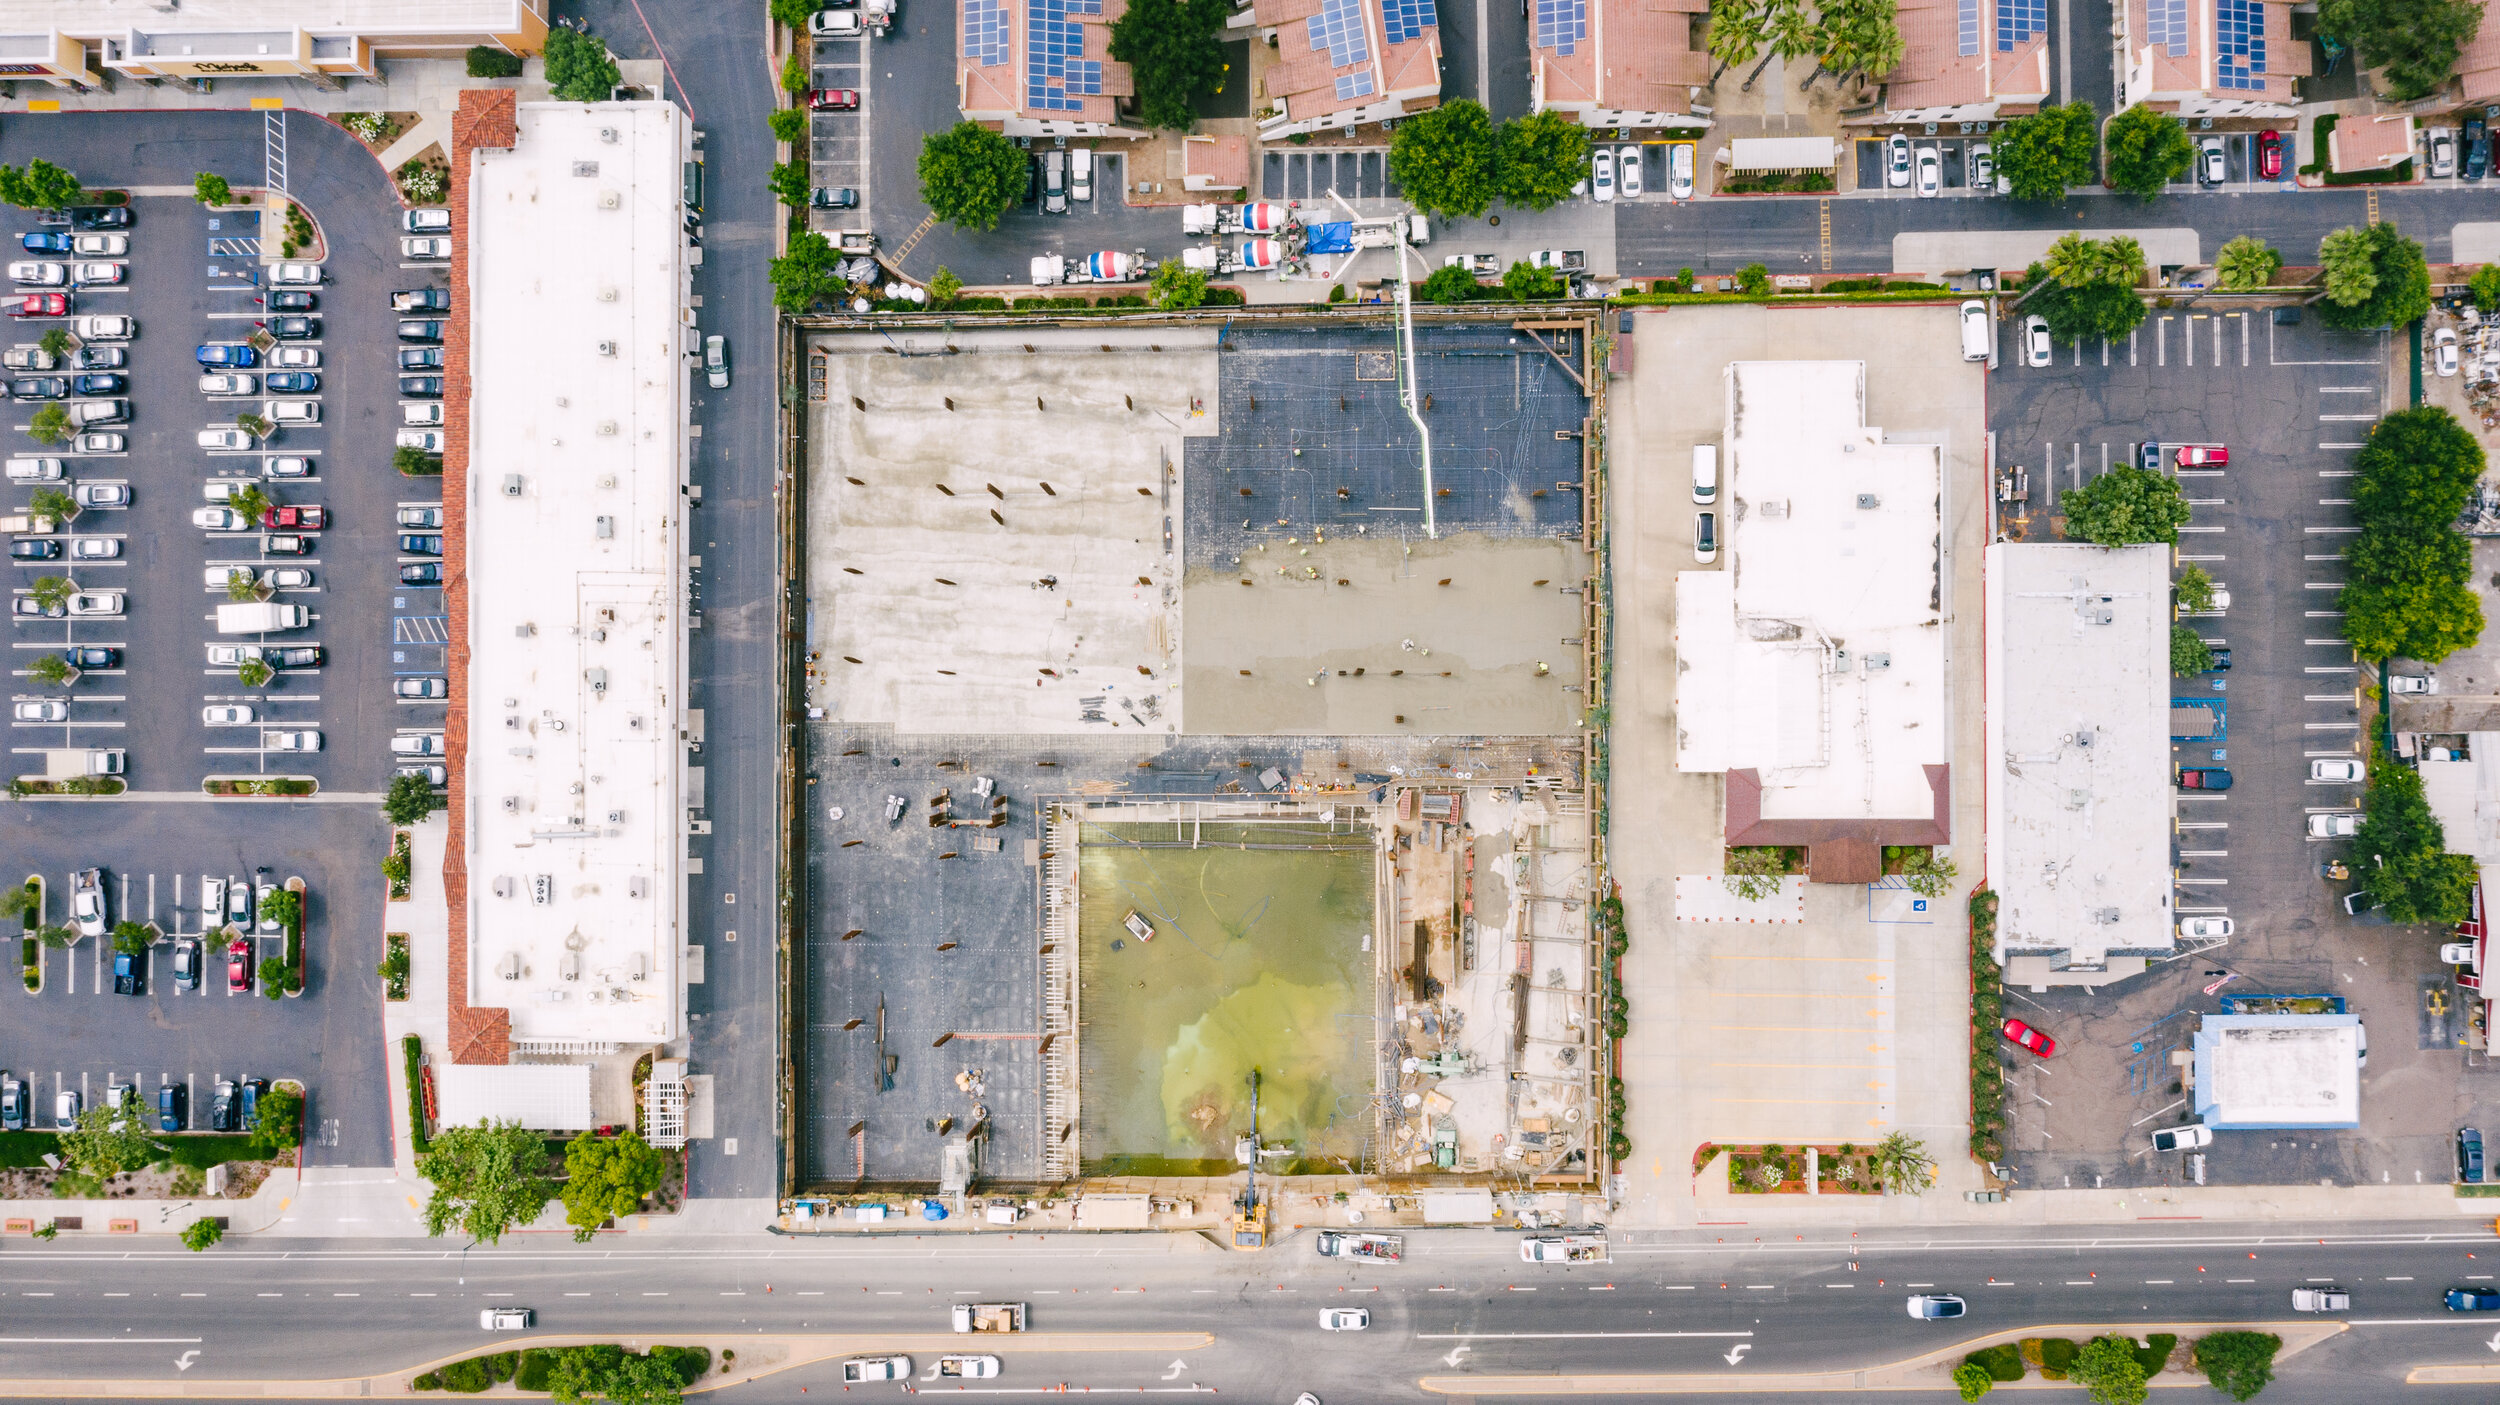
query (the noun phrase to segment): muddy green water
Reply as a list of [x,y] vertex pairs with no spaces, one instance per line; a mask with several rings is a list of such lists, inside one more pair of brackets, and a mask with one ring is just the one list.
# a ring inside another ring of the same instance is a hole
[[[1295,1147],[1294,1160],[1270,1159],[1262,1169],[1278,1172],[1333,1171],[1360,1154],[1370,1127],[1375,1027],[1373,955],[1364,949],[1374,916],[1370,836],[1308,823],[1211,824],[1196,829],[1202,848],[1138,847],[1187,834],[1168,824],[1086,825],[1080,843],[1080,1090],[1083,1169],[1101,1175],[1221,1175],[1234,1171],[1233,1140],[1249,1130],[1249,1073],[1260,1073],[1259,1133],[1264,1144]],[[1140,944],[1121,924],[1132,907],[1157,928],[1154,941]],[[1239,848],[1244,844],[1311,848]]]

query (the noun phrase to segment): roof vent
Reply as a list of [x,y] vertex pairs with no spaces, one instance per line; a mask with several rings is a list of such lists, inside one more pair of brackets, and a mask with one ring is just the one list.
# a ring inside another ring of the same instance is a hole
[[[506,813],[519,813],[521,806],[520,796],[507,796],[502,798],[502,807]],[[499,896],[509,896],[508,893],[499,892]],[[505,880],[507,884],[510,880]]]
[[599,137],[602,142],[608,144],[617,144],[619,140],[619,130],[614,127],[604,127],[599,130]]
[[2104,907],[2093,910],[2092,918],[2096,923],[2104,925],[2115,925],[2123,919],[2121,909],[2114,907]]
[[608,685],[608,672],[603,668],[593,668],[586,671],[585,677],[594,696],[604,694]]
[[618,421],[613,420],[603,420],[598,422],[597,433],[603,436],[615,436],[619,431]]
[[510,497],[518,497],[522,495],[524,481],[522,475],[516,474],[508,474],[503,478],[502,489],[503,495]]
[[1789,514],[1789,502],[1785,499],[1767,499],[1757,505],[1758,514],[1765,519],[1785,519]]
[[618,289],[612,285],[604,285],[598,291],[597,296],[598,300],[604,303],[612,303],[617,301],[619,297]]
[[492,889],[495,897],[508,899],[514,895],[517,886],[512,876],[499,876],[493,880]]
[[604,210],[615,210],[621,208],[621,193],[612,189],[601,191],[599,199],[599,207]]
[[2096,733],[2094,729],[2084,728],[2074,733],[2072,739],[2074,745],[2079,748],[2087,749],[2094,744]]
[[599,163],[595,161],[574,161],[572,165],[572,172],[575,177],[596,177],[599,171]]
[[597,353],[604,357],[616,357],[618,348],[614,340],[602,340],[597,343]]
[[544,873],[531,876],[533,905],[545,906],[552,904],[553,892],[553,875]]
[[638,900],[646,897],[648,889],[647,879],[641,875],[633,875],[628,878],[628,892],[629,898]]
[[502,980],[516,981],[521,977],[522,969],[520,954],[516,952],[509,952],[497,963],[497,973]]
[[612,539],[615,534],[613,516],[603,514],[594,517],[594,533],[596,538],[601,540]]
[[607,813],[607,823],[614,825],[621,825],[625,819],[625,812],[621,810],[612,810]]
[[1863,656],[1863,665],[1866,672],[1870,674],[1890,669],[1891,657],[1887,651],[1879,653],[1869,653]]
[[1869,493],[1861,493],[1856,495],[1856,506],[1861,510],[1873,510],[1880,507],[1880,499],[1877,495]]

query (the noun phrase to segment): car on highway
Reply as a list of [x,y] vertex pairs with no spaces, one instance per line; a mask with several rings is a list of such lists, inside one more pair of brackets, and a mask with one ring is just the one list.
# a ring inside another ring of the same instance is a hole
[[420,700],[436,700],[448,698],[447,680],[438,676],[405,677],[394,680],[394,693],[399,699]]
[[1911,144],[1906,136],[1897,133],[1888,138],[1886,145],[1886,185],[1892,188],[1907,188],[1911,183],[1913,168],[1913,154]]
[[2198,174],[2204,184],[2218,186],[2227,181],[2227,162],[2223,140],[2218,136],[2205,136],[2198,144]]
[[255,711],[251,706],[242,704],[214,704],[203,707],[201,716],[203,725],[212,727],[253,725],[255,719]]
[[2052,363],[2054,352],[2050,331],[2045,318],[2038,314],[2031,314],[2025,318],[2023,333],[2026,365],[2034,368],[2047,367]]
[[[912,1357],[898,1355],[851,1358],[842,1362],[842,1380],[846,1383],[897,1380],[909,1380],[914,1372]],[[813,19],[824,19],[827,12],[819,12]]]
[[127,508],[132,497],[128,485],[119,483],[82,483],[75,485],[73,496],[82,508]]
[[2481,1184],[2485,1174],[2483,1139],[2478,1128],[2467,1127],[2456,1130],[2455,1141],[2458,1182],[2465,1184]]
[[291,456],[264,457],[262,468],[262,476],[273,479],[309,477],[313,471],[313,462],[309,457]]
[[2233,935],[2236,926],[2231,919],[2224,917],[2192,917],[2183,919],[2178,924],[2178,931],[2181,938],[2190,940],[2211,939],[2227,939]]
[[320,318],[303,316],[281,316],[270,318],[264,326],[272,337],[281,340],[306,340],[318,338],[322,333],[322,324]]
[[2363,817],[2352,812],[2308,815],[2306,830],[2308,837],[2315,839],[2351,838],[2357,836]]
[[259,394],[260,378],[254,374],[225,372],[201,375],[198,379],[197,388],[200,394],[215,397],[249,396]]
[[2008,1017],[2001,1024],[2001,1034],[2007,1040],[2043,1058],[2053,1057],[2058,1047],[2057,1042],[2050,1036],[2019,1019]]
[[1966,1315],[1967,1309],[1966,1301],[1958,1295],[1942,1294],[1918,1294],[1907,1297],[1907,1313],[1911,1318],[1923,1321],[1951,1320]]
[[414,234],[448,233],[452,227],[452,216],[450,210],[443,208],[420,208],[406,211],[403,215],[402,224],[403,233]]
[[2311,1313],[2340,1312],[2350,1310],[2350,1297],[2348,1291],[2340,1286],[2294,1288],[2292,1295],[2292,1309],[2296,1312]]
[[86,431],[72,437],[69,451],[79,454],[112,454],[125,452],[127,447],[127,437],[121,433],[108,431]]
[[807,105],[811,111],[822,112],[857,110],[860,105],[859,90],[847,88],[820,88],[810,90],[807,94]]
[[1598,147],[1591,153],[1591,199],[1600,203],[1613,201],[1616,193],[1616,176],[1614,153],[1610,148]]
[[435,506],[401,506],[396,513],[396,525],[402,529],[440,529],[443,522],[442,508]]
[[18,722],[47,723],[65,722],[69,717],[69,709],[66,702],[54,699],[17,701],[13,706],[13,719]]
[[1627,200],[1641,196],[1644,192],[1643,153],[1639,145],[1625,145],[1617,148],[1617,168],[1620,193]]
[[2447,1291],[2443,1300],[2449,1311],[2500,1311],[2500,1288],[2484,1287],[2454,1288]]
[[2359,783],[2365,779],[2365,763],[2358,759],[2320,759],[2310,761],[2309,779],[2318,782],[2347,783]]
[[1371,1317],[1367,1308],[1334,1308],[1319,1310],[1319,1325],[1325,1331],[1366,1331]]
[[179,989],[198,989],[201,979],[202,957],[201,944],[197,938],[179,938],[173,945],[171,956],[172,975]]
[[2459,374],[2458,334],[2453,328],[2443,327],[2435,331],[2433,341],[2433,357],[2436,374],[2442,377],[2452,377]]
[[109,912],[103,880],[103,871],[99,868],[90,868],[73,873],[70,903],[71,926],[82,936],[102,936],[107,929]]
[[1933,145],[1925,145],[1918,148],[1916,159],[1916,194],[1923,199],[1938,196],[1941,190],[1941,156],[1939,148]]
[[2214,1139],[2212,1129],[2202,1123],[2190,1123],[2184,1125],[2156,1130],[2152,1135],[2153,1148],[2157,1151],[2195,1150],[2210,1145]]
[[708,388],[725,389],[731,385],[731,373],[726,338],[719,335],[713,335],[706,338],[703,356]]
[[2227,446],[2215,444],[2188,444],[2178,446],[2174,454],[2175,466],[2186,468],[2228,466],[2229,454]]
[[939,1377],[951,1379],[991,1379],[999,1376],[1001,1369],[1000,1358],[989,1355],[948,1355],[938,1358]]
[[517,1331],[530,1329],[534,1322],[534,1312],[530,1308],[487,1308],[480,1311],[479,1324],[481,1329],[493,1331]]
[[2215,791],[2229,790],[2232,783],[2232,775],[2226,768],[2214,767],[2180,767],[2177,776],[2177,784],[2180,789]]
[[2267,180],[2279,180],[2282,174],[2282,140],[2280,132],[2270,129],[2260,133],[2257,142],[2257,168],[2259,178]]
[[320,389],[320,378],[317,373],[308,371],[272,371],[264,377],[263,383],[267,391],[274,394],[309,394],[318,393]]

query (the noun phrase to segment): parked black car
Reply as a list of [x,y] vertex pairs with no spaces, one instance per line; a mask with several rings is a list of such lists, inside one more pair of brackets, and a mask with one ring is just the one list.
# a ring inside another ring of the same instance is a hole
[[67,211],[72,227],[83,230],[128,229],[133,222],[133,213],[127,205],[74,207]]
[[403,565],[399,572],[401,584],[411,586],[434,586],[442,583],[442,566],[436,562],[424,562]]
[[318,309],[318,298],[315,293],[299,289],[273,289],[266,296],[265,305],[273,312],[311,312]]
[[64,650],[63,659],[73,667],[83,670],[118,668],[121,663],[121,652],[117,647],[91,646],[74,646]]
[[11,393],[14,399],[22,401],[39,400],[60,400],[68,397],[70,382],[63,377],[30,377],[16,380],[11,383]]
[[127,376],[115,373],[87,373],[76,376],[73,381],[73,389],[76,394],[84,396],[104,396],[126,394],[128,387]]
[[398,540],[399,548],[402,554],[439,557],[442,553],[443,537],[435,534],[401,534]]
[[321,322],[319,318],[300,316],[282,316],[269,319],[265,326],[273,338],[283,340],[301,340],[317,338],[321,335]]
[[60,559],[62,552],[61,543],[56,540],[42,539],[19,539],[11,542],[9,553],[11,559],[48,561]]
[[443,396],[445,378],[439,375],[401,375],[399,379],[399,394],[405,398],[438,399]]
[[403,320],[397,323],[397,337],[401,342],[431,344],[438,344],[443,340],[444,323],[440,320]]
[[230,1132],[236,1130],[238,1111],[238,1097],[236,1084],[230,1080],[219,1080],[215,1085],[208,1129],[213,1131]]
[[417,347],[402,349],[398,354],[400,371],[439,371],[444,366],[443,353],[441,347]]

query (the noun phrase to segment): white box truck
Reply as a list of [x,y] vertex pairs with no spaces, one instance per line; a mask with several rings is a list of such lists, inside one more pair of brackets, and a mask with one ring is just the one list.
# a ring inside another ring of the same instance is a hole
[[309,610],[306,606],[271,602],[224,603],[217,607],[217,628],[221,634],[250,634],[296,630],[309,627]]

